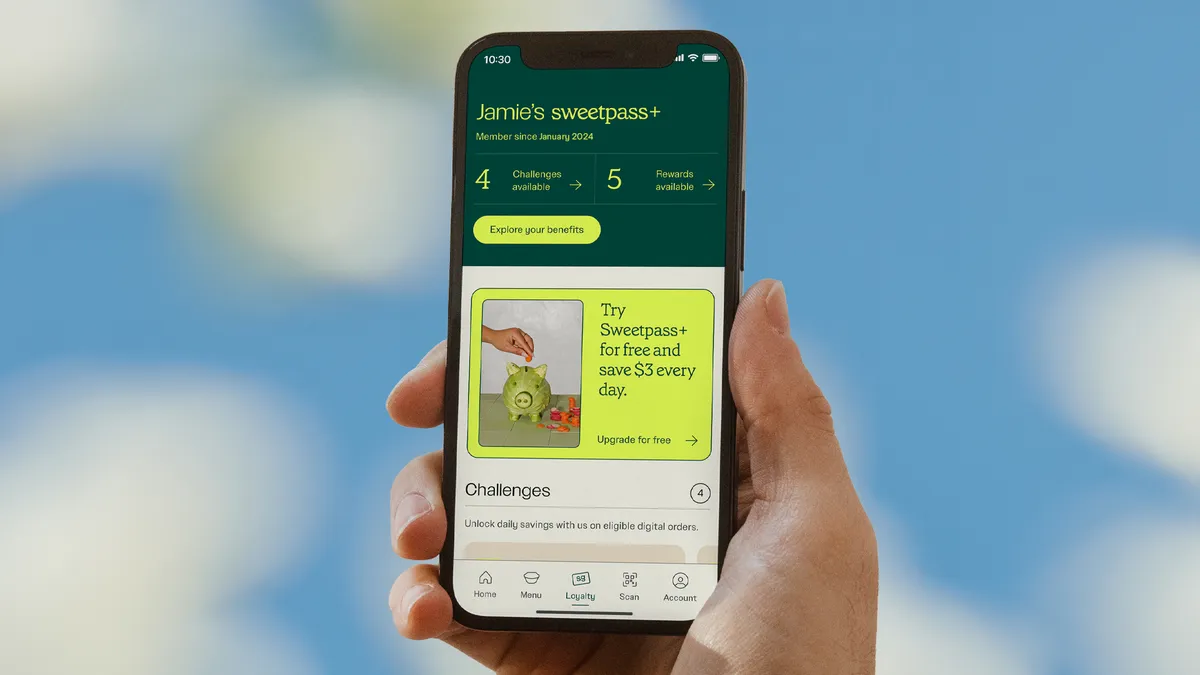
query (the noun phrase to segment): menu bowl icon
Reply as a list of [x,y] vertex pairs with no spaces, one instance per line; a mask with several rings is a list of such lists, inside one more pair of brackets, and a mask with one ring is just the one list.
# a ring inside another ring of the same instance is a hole
[[537,583],[540,578],[540,574],[536,572],[532,571],[531,572],[527,572],[522,576],[528,584],[532,585]]

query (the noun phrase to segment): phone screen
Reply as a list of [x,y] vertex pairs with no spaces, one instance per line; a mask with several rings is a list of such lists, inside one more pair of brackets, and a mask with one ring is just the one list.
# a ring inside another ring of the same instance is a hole
[[463,212],[457,439],[453,530],[453,583],[456,599],[466,611],[479,616],[682,621],[693,619],[716,586],[722,513],[722,403],[730,176],[730,68],[720,50],[701,44],[684,44],[671,64],[656,68],[544,69],[527,67],[517,46],[486,48],[469,65],[464,168],[458,186]]

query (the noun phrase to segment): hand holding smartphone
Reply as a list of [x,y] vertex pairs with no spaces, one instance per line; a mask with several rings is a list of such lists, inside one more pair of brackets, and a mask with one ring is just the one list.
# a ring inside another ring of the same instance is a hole
[[[427,428],[445,422],[445,449],[412,460],[393,484],[391,507],[395,552],[414,561],[440,556],[440,566],[416,563],[397,580],[388,599],[398,630],[413,640],[437,637],[496,671],[567,673],[873,673],[878,566],[873,532],[847,474],[826,403],[792,340],[782,284],[761,281],[739,301],[742,252],[742,73],[731,44],[708,32],[493,35],[470,47],[460,65],[456,95],[454,196],[449,335],[391,393],[388,410],[401,425]],[[609,633],[627,635],[563,635],[539,631]]]

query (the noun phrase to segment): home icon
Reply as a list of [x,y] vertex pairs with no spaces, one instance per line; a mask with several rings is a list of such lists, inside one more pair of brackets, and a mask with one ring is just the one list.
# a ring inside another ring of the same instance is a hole
[[492,577],[489,572],[485,571],[479,576],[479,584],[492,584]]

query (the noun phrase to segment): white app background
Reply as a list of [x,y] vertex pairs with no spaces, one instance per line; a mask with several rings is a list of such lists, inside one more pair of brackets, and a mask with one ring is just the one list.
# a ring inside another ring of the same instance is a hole
[[[724,268],[577,268],[463,267],[457,464],[454,531],[454,591],[465,610],[480,616],[657,620],[692,620],[715,587],[719,521],[721,377],[713,377],[712,454],[700,461],[475,458],[467,451],[471,297],[478,288],[562,288],[561,279],[569,279],[580,288],[705,289],[714,294],[714,374],[723,371]],[[484,496],[478,486],[548,487],[551,497]],[[509,356],[484,345],[481,366],[502,367]],[[556,346],[538,344],[535,365],[556,358],[555,349],[579,349],[578,345]],[[602,421],[587,418],[585,403],[583,433],[603,433]],[[567,382],[558,391],[579,391],[577,382]],[[585,402],[590,392],[580,392]]]

